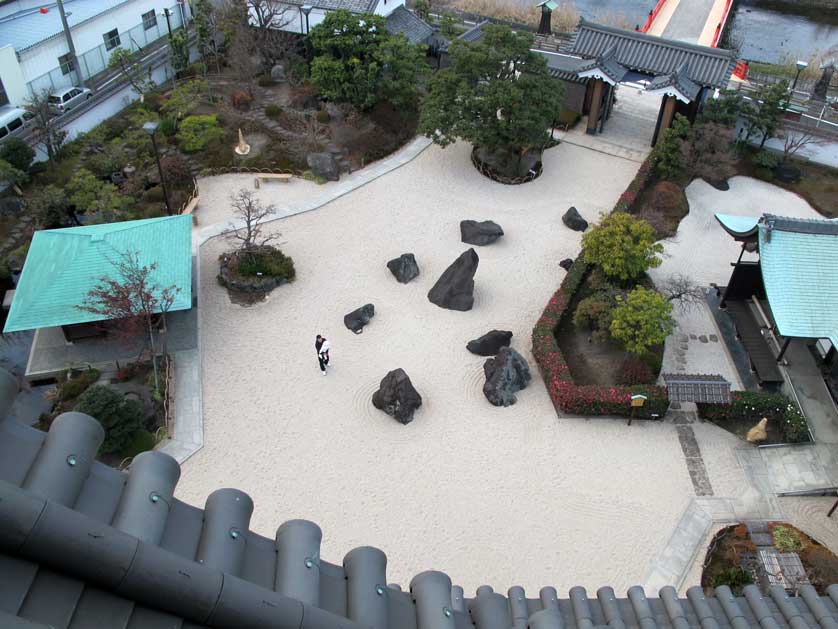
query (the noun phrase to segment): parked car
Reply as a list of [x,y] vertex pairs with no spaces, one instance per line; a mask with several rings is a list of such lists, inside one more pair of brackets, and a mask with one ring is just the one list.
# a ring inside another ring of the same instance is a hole
[[21,135],[31,119],[33,118],[33,114],[25,109],[8,106],[4,107],[0,107],[0,141],[7,138]]
[[90,89],[82,87],[69,87],[53,93],[48,97],[48,105],[51,111],[59,115],[67,112],[75,108],[90,99],[93,95]]

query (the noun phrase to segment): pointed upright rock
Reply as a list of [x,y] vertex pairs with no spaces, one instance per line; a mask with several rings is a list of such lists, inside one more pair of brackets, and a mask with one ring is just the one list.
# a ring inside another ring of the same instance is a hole
[[470,248],[459,256],[445,271],[429,292],[428,297],[431,302],[442,308],[461,311],[468,311],[473,307],[474,299],[473,293],[474,289],[474,278],[479,262],[479,257],[474,249]]

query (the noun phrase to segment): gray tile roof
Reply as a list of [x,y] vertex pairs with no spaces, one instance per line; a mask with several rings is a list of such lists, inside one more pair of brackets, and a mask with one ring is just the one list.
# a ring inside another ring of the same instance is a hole
[[538,52],[544,57],[547,63],[548,71],[553,77],[567,81],[583,83],[588,79],[580,79],[577,74],[579,69],[586,61],[581,58],[559,53],[553,53],[539,50]]
[[458,36],[457,39],[466,42],[473,42],[478,41],[483,38],[484,34],[483,27],[491,23],[488,21],[483,21],[473,26]]
[[597,69],[607,76],[613,83],[619,83],[625,76],[628,72],[628,69],[617,61],[617,44],[615,43],[594,59],[580,65],[577,70],[577,73],[585,72],[590,70]]
[[[0,47],[10,43],[18,53],[49,39],[61,35],[63,30],[59,12],[55,3],[46,3],[0,18]],[[128,3],[133,0],[65,0],[64,6],[69,26],[72,29],[114,8]],[[41,8],[48,10],[41,14]],[[140,19],[139,12],[135,18]]]
[[328,11],[341,10],[346,10],[355,13],[373,13],[378,3],[384,0],[283,0],[284,3],[295,6],[310,5],[316,8]]
[[581,19],[569,47],[569,52],[588,58],[596,58],[613,46],[617,46],[616,61],[631,70],[656,75],[668,75],[676,71],[682,64],[687,63],[690,71],[689,78],[703,87],[725,88],[736,64],[736,55],[734,51],[697,45],[602,25]]
[[[249,530],[254,504],[246,494],[235,489],[218,489],[208,497],[202,510],[173,497],[181,469],[171,457],[156,451],[137,455],[128,473],[111,469],[93,460],[104,435],[97,421],[81,413],[66,413],[57,418],[47,435],[11,420],[0,420],[0,627],[95,627],[99,629],[187,629],[197,627],[332,629],[536,629],[591,629],[598,627],[682,629],[748,627],[809,629],[834,627],[838,621],[838,586],[830,586],[827,596],[819,596],[811,586],[802,586],[801,597],[790,598],[780,586],[774,586],[764,598],[756,586],[746,586],[743,597],[734,597],[727,587],[717,588],[715,597],[706,597],[700,587],[690,588],[682,600],[671,586],[661,589],[659,597],[649,597],[636,585],[622,599],[608,586],[589,596],[583,587],[574,587],[564,599],[549,585],[530,598],[521,587],[513,586],[504,595],[482,585],[471,599],[442,572],[426,571],[412,578],[408,592],[387,583],[385,553],[373,547],[352,549],[338,565],[320,558],[321,529],[310,521],[292,520],[280,525],[273,540]],[[5,417],[18,384],[7,372],[0,372],[0,417]]]
[[654,78],[649,84],[646,89],[650,91],[672,87],[676,88],[682,94],[691,100],[694,100],[702,87],[689,78],[689,71],[688,64],[685,60],[678,69],[668,75],[660,75]]
[[666,385],[668,396],[671,402],[692,402],[729,404],[731,400],[730,388],[732,384],[719,375],[695,374],[680,374],[666,373],[661,375]]
[[391,13],[386,19],[386,27],[389,32],[393,34],[403,34],[413,44],[427,43],[433,34],[435,30],[418,16],[403,6],[400,6]]

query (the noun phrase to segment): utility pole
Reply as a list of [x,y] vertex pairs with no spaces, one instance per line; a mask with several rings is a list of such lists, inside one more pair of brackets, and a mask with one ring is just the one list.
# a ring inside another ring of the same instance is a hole
[[[173,35],[170,22],[170,17],[172,13],[168,7],[165,7],[162,12],[166,20],[167,27],[169,39],[170,58],[171,56],[173,60],[174,53],[173,40]],[[174,69],[174,64],[172,60],[171,67],[172,65],[172,84],[173,90],[176,86],[176,73]]]
[[66,16],[62,0],[56,0],[66,40],[68,46],[70,59],[78,84],[81,85],[83,81],[78,62],[70,28]]

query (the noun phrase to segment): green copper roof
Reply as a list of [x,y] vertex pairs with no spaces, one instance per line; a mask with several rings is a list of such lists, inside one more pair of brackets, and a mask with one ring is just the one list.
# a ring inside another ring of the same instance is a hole
[[759,245],[761,269],[767,296],[779,333],[786,337],[827,338],[838,348],[838,220],[816,220],[796,219],[765,215],[759,223]]
[[756,229],[759,219],[754,217],[730,215],[726,214],[716,213],[715,217],[726,231],[735,237],[742,237],[756,234]]
[[147,266],[156,263],[157,267],[152,276],[153,283],[161,289],[174,285],[180,289],[170,311],[190,309],[192,299],[191,216],[185,215],[70,228],[38,231],[34,235],[3,332],[9,332],[103,320],[107,317],[79,310],[78,306],[84,302],[90,290],[96,286],[101,277],[114,277],[113,261],[126,252],[137,252],[140,263]]

